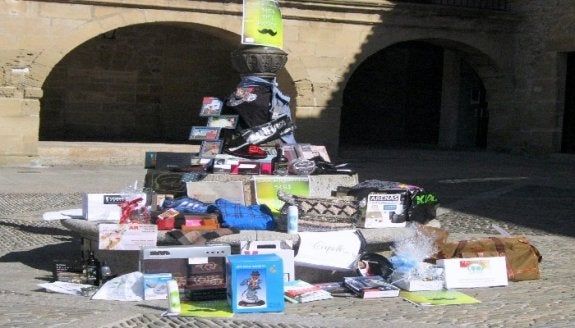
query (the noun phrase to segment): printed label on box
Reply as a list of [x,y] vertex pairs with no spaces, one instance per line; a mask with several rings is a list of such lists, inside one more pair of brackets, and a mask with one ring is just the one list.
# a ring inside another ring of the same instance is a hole
[[458,258],[438,260],[437,265],[445,269],[445,284],[446,288],[471,288],[480,287],[503,286],[508,285],[506,261],[505,257],[479,257],[477,258]]
[[[367,203],[365,211],[364,228],[400,227],[404,227],[406,223],[404,219],[405,211],[404,201],[401,193],[370,193],[367,199]],[[398,221],[404,221],[402,222],[396,222]]]

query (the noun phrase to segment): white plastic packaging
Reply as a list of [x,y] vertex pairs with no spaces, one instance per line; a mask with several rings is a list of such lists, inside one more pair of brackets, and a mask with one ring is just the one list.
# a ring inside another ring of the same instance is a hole
[[292,205],[288,207],[287,216],[287,232],[290,234],[297,234],[298,232],[298,223],[299,215],[297,206],[293,205]]
[[169,307],[168,312],[171,314],[179,314],[181,311],[181,305],[180,301],[179,288],[177,282],[178,281],[171,279],[173,280],[168,281],[168,297]]

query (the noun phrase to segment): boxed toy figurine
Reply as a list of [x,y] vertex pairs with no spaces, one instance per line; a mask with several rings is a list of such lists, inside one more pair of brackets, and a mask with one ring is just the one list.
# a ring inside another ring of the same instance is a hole
[[233,313],[264,312],[282,312],[285,306],[283,294],[283,289],[284,280],[282,259],[277,254],[260,254],[256,255],[230,255],[227,259],[227,299]]

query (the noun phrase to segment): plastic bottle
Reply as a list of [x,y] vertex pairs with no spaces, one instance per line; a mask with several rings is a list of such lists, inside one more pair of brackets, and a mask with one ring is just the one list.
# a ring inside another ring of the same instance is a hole
[[169,307],[168,312],[171,314],[179,314],[181,311],[180,295],[178,286],[177,281],[172,279],[172,280],[168,281],[168,297]]
[[298,224],[299,214],[297,206],[293,205],[292,205],[288,207],[287,216],[287,232],[290,234],[297,234],[298,232]]
[[100,269],[100,283],[101,285],[105,284],[108,280],[112,279],[112,274],[111,269],[108,264],[104,261],[101,266]]

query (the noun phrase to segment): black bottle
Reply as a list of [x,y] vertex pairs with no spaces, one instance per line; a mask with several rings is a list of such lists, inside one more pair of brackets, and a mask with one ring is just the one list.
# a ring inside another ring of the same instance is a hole
[[85,265],[85,269],[87,284],[98,286],[100,282],[100,264],[98,260],[96,258],[93,251],[90,251],[88,258]]
[[276,157],[273,158],[271,162],[272,162],[272,174],[277,175],[287,175],[288,173],[288,164],[289,160],[284,156],[282,148],[280,144],[276,144]]

